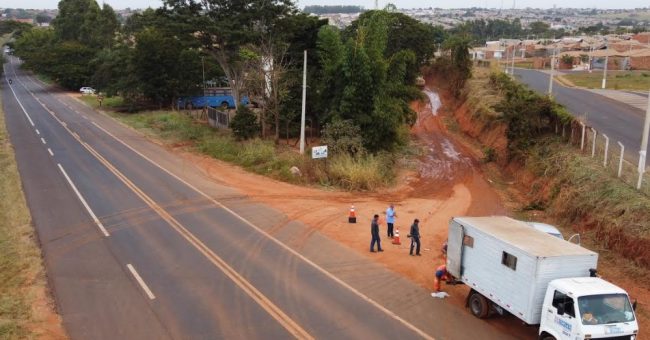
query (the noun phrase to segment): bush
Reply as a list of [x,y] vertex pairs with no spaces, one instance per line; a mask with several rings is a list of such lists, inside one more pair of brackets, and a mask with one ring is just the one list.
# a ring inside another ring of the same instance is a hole
[[332,155],[347,154],[352,155],[363,154],[365,151],[362,140],[360,128],[351,120],[334,120],[325,126],[322,132],[321,142],[328,146],[328,150]]
[[250,139],[255,137],[259,134],[260,128],[257,117],[250,109],[244,106],[240,106],[237,110],[236,116],[232,119],[230,126],[232,130],[235,137],[240,140],[245,140]]
[[347,154],[342,154],[332,158],[328,167],[330,178],[334,183],[348,190],[374,190],[389,183],[392,179],[392,164],[390,164],[388,157],[370,155],[353,157]]

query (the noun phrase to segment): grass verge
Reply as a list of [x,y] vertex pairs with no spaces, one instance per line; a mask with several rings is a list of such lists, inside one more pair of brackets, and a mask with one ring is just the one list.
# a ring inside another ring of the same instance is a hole
[[563,142],[559,138],[552,136],[540,140],[530,149],[526,161],[526,168],[537,176],[531,187],[533,201],[546,208],[548,212],[560,219],[564,224],[578,226],[580,232],[587,235],[601,247],[614,251],[642,266],[650,269],[650,204],[650,198],[614,176],[600,161],[589,156],[577,154],[575,148]]
[[42,331],[38,326],[38,318],[33,308],[42,301],[38,301],[45,291],[46,283],[44,269],[40,252],[31,223],[31,217],[23,193],[12,147],[9,141],[5,127],[4,114],[2,110],[2,101],[0,97],[0,274],[0,339],[20,339],[37,337]]
[[[115,117],[128,125],[170,145],[183,146],[214,158],[238,165],[252,172],[287,182],[299,184],[317,184],[325,186],[336,186],[350,191],[374,190],[392,183],[395,175],[390,164],[390,157],[367,155],[358,157],[340,156],[326,160],[313,160],[308,156],[302,156],[289,147],[282,145],[276,145],[271,141],[256,139],[245,141],[236,141],[228,131],[216,130],[180,112],[166,111],[155,111],[132,114],[110,113]],[[301,176],[294,176],[290,170],[294,166],[300,169]]]
[[[101,108],[107,108],[109,109],[120,108],[124,106],[124,101],[122,97],[118,96],[112,97],[104,97],[101,104]],[[98,100],[96,95],[80,95],[80,99],[91,107],[96,108],[100,108],[100,104]]]
[[[608,71],[607,80],[607,89],[624,90],[641,90],[646,91],[650,86],[650,72],[646,71]],[[562,76],[578,87],[601,89],[603,75],[602,71],[589,73],[585,72],[566,73]]]

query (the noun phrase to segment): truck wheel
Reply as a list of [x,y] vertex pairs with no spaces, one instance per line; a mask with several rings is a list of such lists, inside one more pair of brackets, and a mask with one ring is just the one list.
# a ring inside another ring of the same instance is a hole
[[539,338],[542,340],[556,340],[556,338],[551,335],[547,334],[546,334]]
[[489,303],[487,299],[482,295],[475,291],[470,292],[469,302],[468,300],[470,310],[473,315],[479,318],[486,318],[489,313]]

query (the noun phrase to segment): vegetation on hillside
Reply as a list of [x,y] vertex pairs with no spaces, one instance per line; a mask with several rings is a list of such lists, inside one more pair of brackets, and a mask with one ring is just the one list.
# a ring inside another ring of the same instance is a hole
[[[472,113],[472,129],[479,129],[472,132],[483,145],[484,150],[494,151],[499,146],[498,140],[485,136],[492,131],[503,131],[507,142],[505,154],[500,154],[499,164],[506,169],[523,168],[532,174],[523,185],[530,189],[526,192],[529,202],[522,204],[522,209],[545,210],[547,214],[566,225],[572,225],[575,231],[582,233],[588,243],[605,248],[628,259],[650,270],[650,213],[650,199],[617,177],[610,169],[603,167],[602,159],[595,159],[581,153],[572,145],[577,139],[570,140],[570,132],[563,137],[555,133],[556,126],[572,126],[573,118],[562,106],[514,81],[505,74],[480,70],[478,79],[473,79],[463,93],[466,97]],[[528,178],[518,173],[518,178]]]

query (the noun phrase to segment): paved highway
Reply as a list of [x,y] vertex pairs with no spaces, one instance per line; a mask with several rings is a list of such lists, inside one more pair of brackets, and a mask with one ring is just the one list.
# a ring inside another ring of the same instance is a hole
[[509,339],[534,338],[536,329],[522,326],[512,318],[489,323],[472,317],[464,308],[430,297],[429,292],[353,251],[263,205],[249,201],[235,190],[207,180],[199,170],[133,131],[92,110],[64,94],[52,90],[19,69],[16,58],[10,58],[11,62],[5,65],[5,77],[14,78],[11,86],[5,78],[2,91],[7,126],[15,151],[23,186],[44,255],[48,279],[67,332],[74,339],[205,339],[365,338]]
[[[555,81],[553,88],[553,93],[555,100],[563,105],[576,117],[584,119],[586,113],[587,125],[592,126],[601,133],[608,135],[614,145],[618,140],[625,145],[627,155],[629,160],[636,164],[640,147],[645,112],[635,107],[600,95],[583,89],[565,87]],[[515,76],[522,82],[537,92],[544,94],[548,93],[549,75],[540,71],[524,69],[515,69]]]

